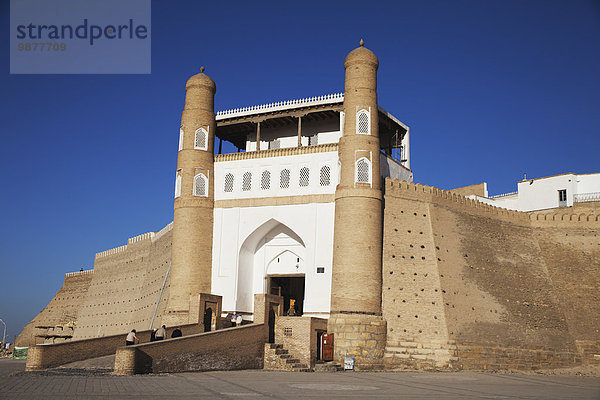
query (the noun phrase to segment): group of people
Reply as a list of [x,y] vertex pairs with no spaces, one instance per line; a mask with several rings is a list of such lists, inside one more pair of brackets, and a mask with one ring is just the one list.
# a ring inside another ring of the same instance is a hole
[[233,313],[231,316],[231,322],[232,326],[241,326],[243,322],[243,319],[241,314],[239,314]]
[[[150,342],[158,341],[167,338],[167,333],[166,326],[162,325],[159,329],[154,328],[151,333]],[[132,329],[127,336],[126,341],[127,346],[136,344],[140,342],[136,335],[136,330]],[[182,336],[182,332],[180,327],[176,327],[171,334],[171,338],[176,338]]]

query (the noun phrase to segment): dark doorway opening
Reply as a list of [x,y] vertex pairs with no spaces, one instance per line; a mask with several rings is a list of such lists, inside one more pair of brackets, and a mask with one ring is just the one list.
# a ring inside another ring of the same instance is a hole
[[212,323],[212,310],[211,308],[207,308],[205,311],[203,320],[204,328],[204,332],[209,332],[211,331]]
[[268,320],[269,336],[269,343],[275,343],[275,323],[276,317],[275,312],[272,307],[269,310]]
[[283,297],[284,301],[283,308],[284,306],[284,315],[289,315],[290,304],[290,300],[294,300],[294,305],[295,315],[299,316],[303,314],[303,307],[305,287],[305,279],[303,275],[298,277],[270,277],[270,294],[277,294]]
[[322,359],[322,336],[324,332],[325,331],[317,331],[317,349],[316,360],[319,361]]

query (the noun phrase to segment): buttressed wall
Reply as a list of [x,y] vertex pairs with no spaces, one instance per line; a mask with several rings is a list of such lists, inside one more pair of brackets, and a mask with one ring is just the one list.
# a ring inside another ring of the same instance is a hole
[[148,329],[155,313],[153,327],[159,326],[167,301],[170,287],[169,276],[165,280],[171,259],[172,223],[156,234],[149,233],[129,239],[128,245],[97,254],[96,257],[93,277],[80,311],[74,339],[84,339],[128,332],[132,329],[143,330]]
[[63,285],[46,307],[26,326],[15,341],[15,345],[21,347],[26,347],[42,343],[51,343],[64,341],[67,336],[72,334],[77,322],[82,304],[93,276],[93,269],[88,271],[69,273],[65,274]]
[[600,247],[598,236],[600,225],[595,216],[577,216],[566,221],[560,218],[528,214],[494,208],[451,193],[426,186],[388,180],[386,184],[383,269],[383,314],[388,324],[385,362],[389,366],[455,367],[461,368],[520,369],[567,366],[590,359],[600,342],[600,304],[598,300]]

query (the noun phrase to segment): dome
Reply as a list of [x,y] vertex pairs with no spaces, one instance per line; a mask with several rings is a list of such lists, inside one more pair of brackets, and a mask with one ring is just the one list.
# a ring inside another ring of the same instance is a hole
[[201,72],[189,78],[186,84],[186,90],[192,87],[196,87],[201,86],[206,87],[214,91],[216,90],[216,86],[213,80],[204,73],[204,66],[200,70]]
[[351,51],[347,56],[344,63],[346,69],[350,64],[361,63],[365,63],[374,64],[377,69],[378,65],[378,60],[375,54],[370,50],[364,47],[364,43],[361,39],[359,47]]

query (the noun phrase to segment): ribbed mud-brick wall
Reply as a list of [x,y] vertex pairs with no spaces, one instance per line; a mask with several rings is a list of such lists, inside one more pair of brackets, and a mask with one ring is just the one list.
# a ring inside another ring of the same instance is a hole
[[171,246],[171,223],[160,232],[141,235],[130,239],[127,245],[96,254],[94,279],[92,281],[82,308],[74,338],[83,339],[125,333],[132,329],[143,330],[148,329],[158,301],[159,305],[155,319],[154,326],[159,324],[168,298],[169,286],[169,279],[164,280],[169,267]]
[[[575,340],[577,336],[594,338],[595,324],[581,324],[577,315],[566,310],[554,277],[548,272],[556,269],[556,274],[571,283],[568,287],[573,300],[590,296],[585,281],[593,269],[586,267],[594,254],[578,243],[572,247],[581,253],[581,261],[573,257],[574,268],[570,271],[560,270],[555,261],[550,261],[546,250],[538,241],[538,237],[528,214],[499,209],[431,187],[387,180],[386,185],[383,274],[383,315],[388,321],[388,344],[386,350],[386,363],[399,364],[401,357],[406,357],[408,365],[429,354],[432,361],[442,364],[436,353],[445,355],[444,348],[449,351],[449,364],[456,368],[475,369],[529,369],[570,366],[581,361]],[[577,305],[599,311],[591,295],[589,304],[580,301]],[[573,316],[573,324],[588,335],[580,334],[568,324],[569,314]],[[585,230],[589,244],[593,249],[592,230],[586,225]],[[428,339],[443,331],[444,323],[448,338]],[[437,270],[427,262],[431,256],[437,265]],[[433,241],[426,238],[429,224]],[[399,282],[392,279],[399,273]],[[433,246],[433,254],[428,247]]]
[[[437,263],[434,236],[430,220],[430,204],[415,193],[401,193],[387,181],[385,202],[384,225],[382,307],[384,317],[387,321],[387,342],[384,360],[386,368],[412,368],[423,369],[450,368],[456,360],[452,344],[449,339]],[[399,186],[397,180],[394,185]]]
[[69,329],[75,327],[81,307],[93,275],[93,270],[85,270],[87,271],[69,273],[65,274],[63,285],[49,303],[23,330],[15,341],[15,345],[21,347],[26,347],[50,341],[60,341],[65,339],[59,337],[46,340],[43,336],[47,334],[48,329],[53,329],[57,326],[65,326]]
[[542,226],[535,230],[542,254],[554,287],[561,308],[565,314],[567,324],[585,363],[598,363],[600,356],[600,222],[596,222],[597,215],[574,216],[564,213],[544,216],[550,220],[554,218],[556,222],[548,226],[546,221],[537,221],[537,214],[532,214],[532,224]]

